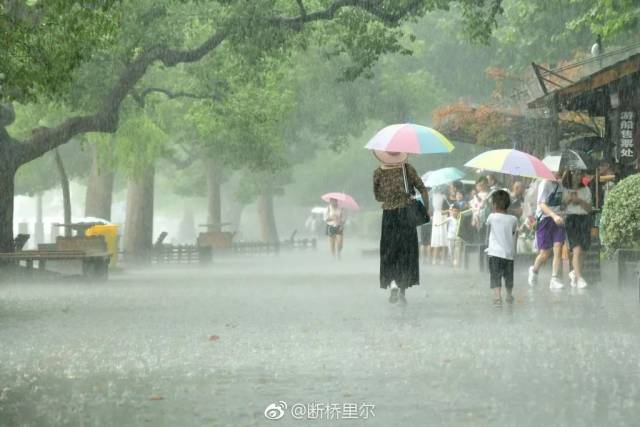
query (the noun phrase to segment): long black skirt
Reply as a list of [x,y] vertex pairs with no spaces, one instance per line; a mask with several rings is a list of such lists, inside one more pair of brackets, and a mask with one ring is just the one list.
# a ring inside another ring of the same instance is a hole
[[417,228],[408,221],[406,208],[390,210],[383,210],[380,246],[380,287],[386,289],[394,280],[399,288],[404,288],[419,285],[419,250]]

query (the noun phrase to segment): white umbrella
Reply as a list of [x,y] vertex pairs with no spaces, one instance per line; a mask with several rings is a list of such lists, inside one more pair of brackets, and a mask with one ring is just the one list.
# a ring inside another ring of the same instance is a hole
[[110,222],[104,219],[95,217],[92,217],[88,216],[90,217],[85,217],[75,220],[75,223],[79,223],[80,224],[84,223],[89,224],[99,224],[106,225],[111,224]]
[[556,172],[560,171],[561,169],[582,170],[587,170],[588,168],[585,161],[580,154],[573,150],[563,150],[565,151],[549,154],[542,161],[551,171]]

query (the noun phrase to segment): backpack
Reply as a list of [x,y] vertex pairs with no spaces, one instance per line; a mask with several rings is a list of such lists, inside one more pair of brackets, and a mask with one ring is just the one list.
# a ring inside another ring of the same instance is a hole
[[[560,189],[560,185],[556,182],[556,186],[553,192],[549,195],[545,201],[545,204],[547,204],[547,206],[552,207],[560,205],[562,196],[561,192],[558,196],[558,190]],[[542,213],[536,217],[536,229],[540,222],[543,214]]]

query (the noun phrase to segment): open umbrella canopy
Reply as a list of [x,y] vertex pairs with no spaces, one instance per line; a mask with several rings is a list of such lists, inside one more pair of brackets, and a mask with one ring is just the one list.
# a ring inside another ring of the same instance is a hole
[[568,149],[561,152],[552,153],[544,158],[542,161],[550,170],[556,172],[562,170],[585,170],[589,169],[585,155],[575,150]]
[[451,182],[456,181],[464,177],[466,173],[456,168],[450,167],[439,169],[434,171],[428,172],[421,177],[426,186],[431,188],[442,185],[447,184]]
[[381,130],[366,144],[365,148],[390,152],[408,153],[417,154],[448,153],[454,149],[454,145],[443,135],[439,132],[428,127],[412,124],[396,124],[385,127]]
[[110,222],[104,219],[95,217],[81,217],[83,218],[79,218],[74,221],[75,223],[98,224],[106,225],[110,224]]
[[485,152],[475,157],[465,164],[466,167],[517,176],[533,178],[538,178],[554,180],[556,179],[552,171],[539,159],[529,154],[513,149],[500,149]]
[[358,210],[359,206],[352,196],[345,193],[339,192],[331,192],[323,195],[321,197],[325,202],[329,203],[331,199],[335,199],[338,201],[338,205],[346,209],[354,210]]

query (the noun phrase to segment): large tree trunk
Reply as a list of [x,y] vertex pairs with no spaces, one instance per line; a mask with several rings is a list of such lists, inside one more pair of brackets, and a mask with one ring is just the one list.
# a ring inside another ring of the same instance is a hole
[[111,220],[111,212],[114,175],[113,171],[106,168],[101,168],[99,162],[97,146],[93,145],[93,152],[92,167],[86,191],[85,208],[85,216],[97,217],[107,220]]
[[258,212],[261,229],[262,241],[270,243],[279,243],[279,238],[275,218],[273,203],[273,195],[267,191],[258,196],[257,202]]
[[207,159],[204,161],[207,174],[208,217],[207,222],[210,226],[209,231],[220,231],[222,219],[221,210],[221,177],[220,168],[213,159]]
[[[65,170],[63,162],[58,150],[56,148],[55,153],[56,162],[58,169],[62,188],[64,209],[64,224],[68,225],[71,224],[71,220],[72,216],[71,207],[70,193],[69,180]],[[72,229],[66,225],[64,235],[69,238],[72,234]]]
[[0,252],[13,252],[13,224],[14,194],[14,181],[15,171],[10,168],[5,169],[4,166],[0,169]]
[[146,263],[150,262],[151,252],[153,241],[154,194],[154,175],[155,171],[153,165],[150,165],[138,176],[129,180],[128,187],[124,241],[124,250],[127,261],[133,263]]

